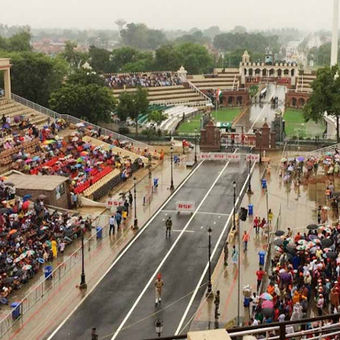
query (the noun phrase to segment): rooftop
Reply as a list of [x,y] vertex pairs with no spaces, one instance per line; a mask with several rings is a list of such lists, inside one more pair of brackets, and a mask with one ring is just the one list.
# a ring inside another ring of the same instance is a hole
[[59,185],[67,181],[69,179],[62,176],[32,175],[28,175],[10,174],[7,181],[13,183],[17,189],[21,189],[38,190],[51,191],[55,189]]

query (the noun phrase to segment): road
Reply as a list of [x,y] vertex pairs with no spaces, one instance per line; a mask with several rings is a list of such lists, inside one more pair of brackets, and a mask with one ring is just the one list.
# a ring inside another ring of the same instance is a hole
[[[195,312],[205,290],[207,281],[206,273],[208,257],[208,226],[212,227],[212,250],[214,250],[213,266],[222,248],[222,244],[226,236],[227,222],[233,209],[233,192],[232,181],[237,180],[237,194],[240,190],[247,176],[247,166],[244,161],[239,163],[211,162],[203,162],[193,172],[190,177],[183,185],[143,228],[138,236],[113,263],[112,267],[91,293],[81,303],[75,310],[51,335],[48,339],[90,339],[91,328],[96,327],[100,339],[141,339],[155,336],[155,321],[159,318],[164,322],[163,336],[172,335],[179,332],[186,325],[188,320]],[[162,296],[162,307],[157,309],[154,305],[154,290],[153,283],[158,272],[161,272],[165,284]],[[193,214],[177,214],[175,210],[175,201],[195,200],[196,209]],[[171,239],[165,239],[164,219],[171,215],[173,222],[173,229]],[[199,289],[201,278],[203,282]]]

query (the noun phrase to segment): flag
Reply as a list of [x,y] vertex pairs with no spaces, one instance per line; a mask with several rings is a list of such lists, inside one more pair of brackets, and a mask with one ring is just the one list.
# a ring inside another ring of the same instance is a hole
[[219,99],[222,94],[222,91],[219,89],[217,89],[216,92],[216,99]]

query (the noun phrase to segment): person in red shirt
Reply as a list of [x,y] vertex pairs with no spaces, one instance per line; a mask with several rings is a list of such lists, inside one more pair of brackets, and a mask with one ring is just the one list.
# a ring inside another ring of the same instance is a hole
[[259,227],[260,221],[259,217],[256,216],[254,220],[254,228],[257,235],[259,232]]
[[248,232],[246,231],[245,230],[243,235],[242,240],[244,244],[244,251],[247,251],[247,245],[250,238],[250,236]]
[[256,270],[257,282],[257,291],[259,290],[263,277],[266,273],[262,268],[261,266],[257,272]]
[[298,232],[295,237],[294,240],[295,244],[296,243],[301,239],[301,235],[300,232]]

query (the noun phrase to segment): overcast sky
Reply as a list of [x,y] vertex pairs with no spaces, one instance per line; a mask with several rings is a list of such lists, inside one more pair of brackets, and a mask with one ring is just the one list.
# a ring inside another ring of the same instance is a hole
[[206,28],[213,25],[217,25],[224,30],[230,29],[237,25],[245,26],[250,29],[261,29],[283,27],[296,27],[310,30],[331,29],[332,9],[333,0],[215,0],[209,1],[199,0],[70,0],[11,0],[6,2],[4,9],[0,13],[0,23],[11,25],[21,25],[26,24],[36,28],[48,27],[77,28],[116,28],[114,21],[120,17],[128,22],[143,22],[153,28],[176,29],[187,29],[193,27]]

